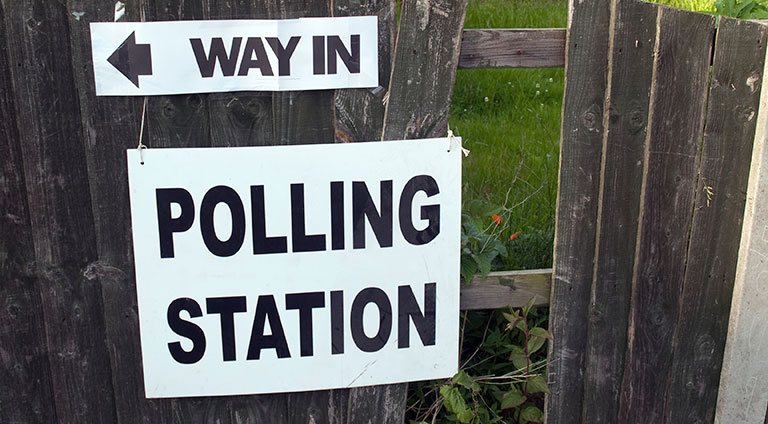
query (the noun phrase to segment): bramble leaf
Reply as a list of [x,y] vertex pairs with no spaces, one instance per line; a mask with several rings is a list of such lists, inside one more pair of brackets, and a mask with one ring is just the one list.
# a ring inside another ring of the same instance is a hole
[[528,399],[523,394],[517,391],[512,390],[505,393],[504,394],[501,401],[501,409],[513,408],[518,406],[524,403]]
[[524,408],[521,414],[521,418],[527,422],[542,423],[544,419],[544,415],[542,411],[536,406],[531,405]]
[[550,393],[546,380],[543,375],[536,375],[527,381],[526,391],[530,394],[539,393]]

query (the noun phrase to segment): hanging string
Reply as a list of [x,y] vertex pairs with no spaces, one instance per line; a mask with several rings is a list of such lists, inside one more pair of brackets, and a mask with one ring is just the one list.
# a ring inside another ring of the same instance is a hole
[[143,150],[148,147],[142,143],[144,128],[147,104],[147,96],[144,97],[140,127],[138,143],[137,149],[138,149],[140,160],[140,164],[143,165],[144,163],[143,154]]
[[461,151],[466,158],[470,153],[470,150],[469,150],[465,148],[461,145],[461,141],[455,137],[452,131],[453,130],[448,129],[447,133],[447,137],[449,141],[449,146],[447,152],[451,152],[454,142],[458,144]]

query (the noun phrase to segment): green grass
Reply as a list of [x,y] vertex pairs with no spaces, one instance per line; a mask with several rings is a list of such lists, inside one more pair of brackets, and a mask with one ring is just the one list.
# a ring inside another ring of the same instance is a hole
[[[506,241],[515,232],[519,237],[507,244],[511,252],[508,259],[494,263],[496,268],[513,269],[527,269],[551,266],[551,259],[558,171],[558,148],[563,90],[563,69],[473,69],[458,71],[452,102],[451,129],[463,137],[464,145],[472,152],[464,162],[464,211],[475,218],[481,228],[491,223],[492,214],[503,216],[501,238]],[[542,27],[562,28],[566,26],[567,5],[565,1],[549,0],[532,1],[470,0],[465,23],[465,28],[509,28]]]

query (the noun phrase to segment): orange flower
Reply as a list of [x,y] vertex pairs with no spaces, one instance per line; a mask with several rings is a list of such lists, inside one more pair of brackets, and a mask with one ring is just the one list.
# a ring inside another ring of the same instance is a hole
[[514,240],[518,237],[519,233],[517,232],[516,232],[511,235],[510,235],[509,239],[510,241]]
[[491,216],[492,220],[494,221],[496,225],[500,225],[502,221],[502,217],[496,214],[495,214]]

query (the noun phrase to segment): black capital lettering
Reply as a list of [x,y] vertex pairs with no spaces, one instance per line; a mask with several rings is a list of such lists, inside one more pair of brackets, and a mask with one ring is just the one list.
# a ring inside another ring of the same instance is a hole
[[436,283],[432,282],[424,285],[424,312],[422,313],[416,300],[413,291],[409,285],[398,286],[398,348],[406,348],[410,346],[410,327],[409,322],[412,320],[424,346],[435,345],[436,319]]
[[[362,290],[355,298],[352,305],[350,316],[350,323],[352,336],[355,343],[359,349],[365,352],[375,352],[381,349],[387,342],[391,332],[392,322],[392,315],[391,304],[385,292],[378,288],[370,287]],[[370,303],[375,303],[379,312],[379,328],[377,334],[372,337],[368,337],[364,332],[363,319],[363,314],[365,307]]]
[[278,58],[279,76],[285,76],[290,75],[290,60],[301,37],[299,36],[290,37],[287,47],[283,47],[278,38],[274,37],[267,37],[266,40]]
[[232,76],[234,75],[242,38],[234,36],[229,54],[227,54],[222,38],[212,38],[211,43],[210,50],[207,56],[200,38],[189,39],[199,68],[200,73],[203,78],[212,78],[214,71],[216,62],[218,62],[224,76]]
[[[262,41],[260,37],[249,37],[246,42],[241,63],[238,74],[240,76],[247,76],[250,70],[254,68],[258,68],[263,76],[272,76],[274,75]],[[252,58],[255,53],[256,59]]]
[[[190,229],[193,223],[195,215],[194,204],[192,197],[189,192],[182,188],[167,188],[163,189],[156,189],[156,198],[160,251],[161,258],[173,258],[174,254],[173,233],[186,231]],[[178,218],[172,218],[171,213],[171,203],[175,203],[180,206],[181,212]]]
[[343,291],[331,291],[331,332],[332,354],[340,354],[344,353],[344,320],[343,295]]
[[167,312],[167,318],[168,324],[172,331],[181,336],[190,339],[194,345],[190,351],[186,351],[181,347],[181,343],[177,341],[168,343],[168,348],[173,359],[179,363],[184,364],[193,364],[199,361],[203,357],[206,347],[206,342],[205,335],[202,329],[194,323],[185,320],[180,317],[180,311],[187,311],[192,319],[202,316],[202,312],[199,305],[195,300],[188,298],[177,298],[169,306]]
[[399,219],[401,231],[404,238],[412,245],[422,245],[430,242],[440,233],[440,205],[425,205],[421,207],[421,219],[429,221],[427,227],[422,230],[417,230],[412,220],[412,216],[413,198],[418,191],[422,191],[426,193],[427,197],[431,197],[439,193],[439,188],[434,178],[428,175],[421,175],[411,178],[404,187],[400,198],[399,209]]
[[366,217],[370,224],[378,241],[380,247],[392,247],[393,208],[392,189],[392,180],[386,180],[380,182],[380,199],[381,213],[378,212],[365,183],[363,182],[353,182],[352,187],[352,208],[353,230],[353,248],[358,249],[365,248],[365,225]]
[[251,194],[252,228],[253,248],[253,254],[287,253],[287,237],[283,236],[267,237],[266,232],[265,197],[263,185],[250,186]]
[[326,239],[324,234],[307,235],[305,225],[304,184],[291,184],[290,188],[291,202],[292,234],[292,248],[293,252],[299,252],[322,251],[326,249]]
[[[245,234],[245,214],[243,205],[238,193],[228,186],[217,186],[210,189],[203,198],[200,209],[200,224],[203,241],[210,252],[219,257],[228,257],[233,255],[238,252],[243,243]],[[219,203],[223,203],[227,205],[230,211],[232,223],[230,237],[224,241],[220,240],[216,234],[214,224],[214,210]]]
[[328,74],[337,74],[337,56],[340,58],[351,74],[360,73],[360,34],[351,34],[350,47],[351,52],[347,50],[344,44],[341,40],[339,36],[332,35],[327,38],[327,51],[328,65],[327,63]]
[[[247,357],[248,360],[258,360],[262,349],[274,348],[278,358],[285,358],[290,357],[290,353],[274,298],[272,295],[262,295],[258,298]],[[271,335],[264,335],[265,326],[266,320],[269,320],[269,324],[271,331]]]
[[300,335],[300,353],[302,357],[313,355],[313,329],[312,310],[315,308],[321,308],[325,307],[325,301],[324,292],[312,292],[306,293],[286,294],[286,309],[289,310],[299,309]]
[[234,313],[241,313],[247,311],[246,300],[246,296],[240,296],[236,297],[206,298],[207,314],[220,314],[223,360],[226,361],[232,361],[236,360],[236,350],[234,324]]
[[331,182],[330,192],[331,208],[331,244],[332,250],[343,250],[345,246],[344,234],[344,201],[343,182]]
[[325,36],[313,36],[313,75],[321,75],[325,74]]

